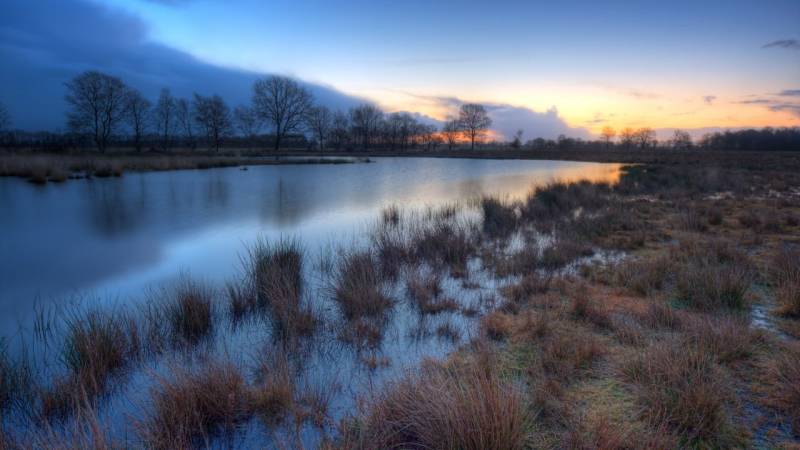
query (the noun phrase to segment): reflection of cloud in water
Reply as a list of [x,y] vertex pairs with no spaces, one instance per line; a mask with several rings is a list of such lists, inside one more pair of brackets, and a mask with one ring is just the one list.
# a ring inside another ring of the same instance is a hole
[[363,228],[385,205],[396,204],[413,207],[470,199],[483,194],[505,195],[521,199],[533,186],[557,179],[572,180],[584,178],[614,182],[619,176],[619,165],[569,162],[417,158],[379,158],[372,164],[269,166],[252,167],[247,171],[231,168],[126,174],[121,178],[71,181],[60,185],[34,186],[17,179],[0,179],[0,224],[4,227],[0,242],[0,312],[15,312],[37,295],[49,298],[99,286],[125,294],[137,294],[141,284],[175,276],[182,267],[201,276],[222,279],[231,275],[244,244],[261,233],[270,236],[295,235],[310,245]]

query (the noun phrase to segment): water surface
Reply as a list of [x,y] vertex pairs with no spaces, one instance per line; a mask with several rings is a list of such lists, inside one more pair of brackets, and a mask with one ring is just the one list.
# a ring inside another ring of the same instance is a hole
[[486,193],[521,197],[533,187],[555,179],[617,180],[620,165],[576,162],[419,158],[376,158],[373,163],[325,165],[289,165],[162,172],[128,173],[120,178],[83,180],[37,186],[15,178],[0,178],[0,333],[5,334],[31,319],[34,305],[46,305],[77,297],[126,298],[139,296],[146,287],[162,284],[184,273],[214,282],[225,280],[238,271],[240,254],[257,237],[297,236],[310,251],[329,243],[358,238],[360,230],[377,217],[381,209],[391,204],[414,207],[471,199]]

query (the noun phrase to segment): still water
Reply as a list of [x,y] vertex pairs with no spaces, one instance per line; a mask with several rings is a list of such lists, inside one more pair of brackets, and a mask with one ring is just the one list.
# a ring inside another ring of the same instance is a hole
[[378,215],[381,209],[393,203],[405,207],[433,206],[489,194],[521,198],[534,186],[554,180],[588,179],[614,181],[619,177],[620,165],[573,162],[419,158],[376,158],[372,163],[265,166],[125,174],[122,178],[83,180],[37,186],[15,178],[0,178],[0,334],[5,335],[31,320],[35,306],[67,301],[76,297],[127,299],[137,296],[146,288],[169,282],[184,273],[212,282],[224,281],[241,268],[239,262],[246,245],[260,236],[271,238],[283,236],[298,237],[309,250],[357,237]]

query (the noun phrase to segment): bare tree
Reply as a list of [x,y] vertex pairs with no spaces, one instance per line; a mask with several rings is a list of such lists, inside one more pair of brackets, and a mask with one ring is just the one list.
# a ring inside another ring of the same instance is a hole
[[262,122],[259,118],[254,109],[245,105],[239,105],[234,110],[233,114],[235,123],[240,133],[252,142],[260,130]]
[[610,148],[611,142],[614,138],[616,136],[616,132],[613,128],[609,126],[605,126],[602,130],[601,132],[601,136],[603,140],[604,140],[606,144],[606,148]]
[[66,83],[68,93],[65,98],[71,109],[68,113],[68,124],[71,129],[79,133],[91,133],[95,144],[100,152],[105,152],[109,140],[119,123],[124,118],[124,108],[127,89],[123,82],[118,78],[95,71],[89,71],[81,74]]
[[4,104],[0,103],[0,144],[4,145],[10,143],[12,140],[12,138],[10,130],[12,125],[11,116]]
[[162,137],[162,148],[165,149],[169,148],[171,136],[175,126],[175,115],[176,110],[175,101],[168,88],[162,89],[158,100],[153,112],[157,133]]
[[619,135],[620,139],[620,143],[626,148],[630,148],[633,143],[635,139],[636,131],[629,127],[627,127],[620,131]]
[[348,115],[341,111],[337,111],[333,116],[330,134],[330,141],[334,148],[340,149],[347,145],[349,137],[348,131],[350,126],[349,122]]
[[232,126],[230,111],[222,98],[218,94],[211,97],[204,97],[194,93],[194,103],[195,119],[205,132],[208,139],[213,145],[217,152],[221,145],[222,139],[230,135]]
[[453,119],[445,122],[442,129],[442,133],[447,144],[449,149],[452,149],[458,142],[459,138],[461,134],[461,128],[458,120]]
[[511,143],[511,147],[517,149],[519,149],[522,145],[522,136],[525,130],[519,129],[515,134],[513,139]]
[[5,132],[11,128],[11,118],[10,114],[6,108],[4,104],[0,103],[0,132]]
[[364,104],[350,109],[350,120],[353,132],[353,135],[360,138],[363,148],[366,149],[371,145],[383,119],[383,112],[376,106],[369,104]]
[[674,131],[673,138],[671,142],[672,147],[676,149],[682,149],[680,150],[690,149],[693,145],[692,141],[691,136],[688,132],[682,130],[676,129]]
[[326,144],[331,130],[333,117],[331,111],[325,106],[311,108],[307,117],[307,125],[309,130],[311,131],[318,143],[320,150],[324,150]]
[[307,113],[312,106],[312,96],[306,89],[290,78],[279,76],[272,76],[255,82],[254,86],[253,105],[259,117],[272,125],[275,135],[275,150],[279,149],[282,138],[288,134],[300,131]]
[[459,114],[459,121],[461,128],[469,138],[471,142],[471,148],[474,149],[476,140],[481,140],[488,130],[492,123],[484,106],[479,104],[465,104],[461,106]]
[[175,110],[176,122],[184,137],[190,149],[193,150],[196,148],[196,141],[193,128],[193,112],[190,103],[185,99],[175,99]]
[[148,119],[150,113],[151,103],[137,90],[131,88],[128,90],[125,101],[125,119],[132,133],[133,141],[136,151],[141,151],[143,138],[146,132]]
[[644,127],[637,130],[634,135],[634,139],[638,146],[642,149],[648,148],[651,144],[655,144],[656,133],[652,128]]

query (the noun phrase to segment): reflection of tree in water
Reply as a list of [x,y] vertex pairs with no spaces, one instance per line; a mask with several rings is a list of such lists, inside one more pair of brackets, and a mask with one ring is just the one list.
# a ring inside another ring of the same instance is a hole
[[215,176],[209,179],[205,187],[205,203],[207,208],[215,208],[224,209],[228,206],[230,194],[228,182],[223,177]]
[[146,222],[148,214],[148,196],[143,177],[137,189],[121,180],[91,180],[87,182],[87,194],[91,223],[102,235],[112,237],[131,232]]

